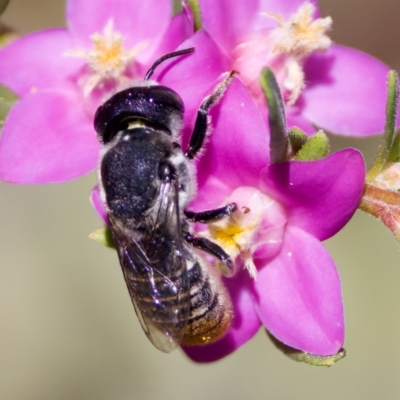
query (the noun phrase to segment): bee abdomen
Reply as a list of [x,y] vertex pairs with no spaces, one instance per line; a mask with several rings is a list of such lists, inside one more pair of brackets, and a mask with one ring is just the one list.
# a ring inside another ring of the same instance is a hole
[[197,259],[188,271],[190,287],[190,313],[188,322],[182,342],[185,345],[198,345],[211,343],[221,338],[230,327],[233,316],[231,301],[228,293],[218,275],[212,270],[208,271],[208,265],[204,264]]
[[173,337],[178,337],[185,327],[190,311],[190,295],[188,281],[184,271],[177,271],[167,281],[162,273],[157,273],[154,269],[151,279],[143,273],[143,275],[129,274],[125,269],[125,279],[135,307],[146,320],[151,320],[152,324],[159,330],[164,332]]

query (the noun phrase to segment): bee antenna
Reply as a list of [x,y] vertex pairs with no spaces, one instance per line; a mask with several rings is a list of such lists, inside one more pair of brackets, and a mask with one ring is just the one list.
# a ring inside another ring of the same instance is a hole
[[148,71],[145,76],[144,80],[149,80],[149,79],[152,75],[153,74],[156,67],[164,61],[170,58],[176,57],[182,55],[183,55],[194,52],[195,48],[193,47],[173,52],[166,54],[158,59],[154,63]]

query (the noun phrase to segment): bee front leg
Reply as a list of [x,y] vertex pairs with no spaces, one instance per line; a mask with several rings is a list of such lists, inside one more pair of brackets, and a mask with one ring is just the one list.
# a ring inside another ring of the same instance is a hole
[[187,218],[192,222],[209,223],[214,222],[232,214],[237,208],[236,203],[230,203],[223,207],[215,209],[198,212],[189,211],[185,210],[184,213]]
[[185,240],[192,246],[201,250],[208,253],[218,259],[225,267],[223,270],[224,274],[228,276],[232,275],[233,269],[232,261],[230,257],[220,246],[208,239],[203,237],[197,237],[190,234],[186,232],[184,235]]
[[203,101],[200,106],[199,110],[198,110],[194,129],[190,139],[189,146],[184,155],[189,159],[193,159],[195,156],[201,149],[203,145],[211,124],[211,119],[209,114],[209,110],[220,101],[224,94],[227,88],[232,81],[235,71],[231,71],[226,79],[219,84],[211,95],[207,96]]

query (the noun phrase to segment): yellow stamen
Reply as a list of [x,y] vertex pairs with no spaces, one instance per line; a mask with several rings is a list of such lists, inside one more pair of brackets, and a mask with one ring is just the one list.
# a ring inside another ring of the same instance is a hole
[[251,210],[247,208],[243,210],[237,210],[229,217],[215,223],[209,225],[209,234],[212,240],[216,242],[228,253],[232,260],[235,260],[238,255],[240,254],[246,268],[252,278],[256,279],[257,275],[257,270],[252,258],[250,247],[253,242],[253,239],[261,219],[261,215],[252,216],[252,218],[249,223]]

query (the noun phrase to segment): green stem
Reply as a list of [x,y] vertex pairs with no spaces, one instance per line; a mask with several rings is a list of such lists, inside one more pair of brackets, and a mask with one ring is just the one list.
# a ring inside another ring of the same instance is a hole
[[390,71],[388,74],[388,92],[386,108],[386,119],[385,128],[381,144],[378,153],[372,166],[367,173],[366,178],[366,183],[372,183],[388,162],[394,139],[397,110],[398,96],[398,75],[396,71]]
[[194,21],[195,31],[197,31],[202,28],[202,24],[201,15],[200,11],[199,0],[187,0],[187,3],[190,8],[192,12],[194,17]]

